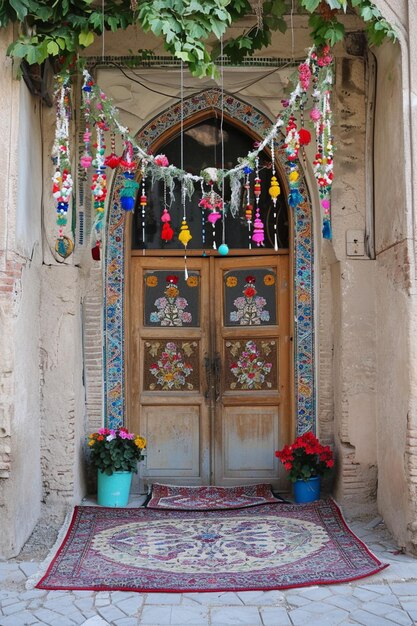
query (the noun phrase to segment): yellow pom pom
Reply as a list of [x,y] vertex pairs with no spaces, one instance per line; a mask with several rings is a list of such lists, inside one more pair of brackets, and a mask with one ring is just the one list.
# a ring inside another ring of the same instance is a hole
[[297,181],[299,177],[299,173],[296,171],[292,171],[289,176],[290,183],[291,182],[295,182]]
[[186,220],[182,220],[182,222],[179,235],[178,236],[179,241],[186,247],[188,243],[192,238],[189,228],[187,224]]
[[269,194],[272,199],[276,199],[280,194],[281,192],[279,184],[276,177],[272,176],[269,190]]

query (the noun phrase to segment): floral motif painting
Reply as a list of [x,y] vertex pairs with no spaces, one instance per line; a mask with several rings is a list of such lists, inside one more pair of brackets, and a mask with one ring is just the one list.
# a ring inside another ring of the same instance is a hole
[[151,391],[192,391],[198,388],[198,381],[197,342],[193,341],[183,341],[176,343],[172,341],[167,342],[155,340],[155,341],[145,341],[144,376],[144,389]]
[[257,342],[253,339],[240,341],[226,341],[226,351],[228,363],[228,367],[226,371],[226,386],[231,390],[259,390],[276,388],[277,374],[277,352],[275,340],[261,340]]
[[167,327],[198,326],[199,288],[200,281],[198,274],[190,274],[186,280],[182,273],[174,274],[164,271],[145,273],[145,325]]
[[227,273],[224,280],[225,290],[225,325],[253,326],[268,325],[276,323],[276,315],[275,274],[266,268],[253,270],[249,275],[248,270],[238,270],[232,273]]

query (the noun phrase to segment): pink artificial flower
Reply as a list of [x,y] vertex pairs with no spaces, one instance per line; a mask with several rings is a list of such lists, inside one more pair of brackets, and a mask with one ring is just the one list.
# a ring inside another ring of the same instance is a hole
[[169,161],[165,154],[159,154],[155,156],[154,161],[155,164],[161,167],[168,167],[169,165]]

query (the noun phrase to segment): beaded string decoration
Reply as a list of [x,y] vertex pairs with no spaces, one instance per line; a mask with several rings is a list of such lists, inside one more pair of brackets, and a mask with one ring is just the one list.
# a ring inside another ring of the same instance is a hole
[[107,167],[114,169],[119,166],[119,165],[121,161],[123,159],[116,154],[115,139],[115,133],[113,132],[112,131],[110,140],[111,144],[110,150],[111,150],[110,154],[106,156],[104,163]]
[[119,163],[123,170],[123,178],[124,176],[123,186],[120,192],[120,200],[122,208],[126,211],[132,211],[134,208],[136,195],[139,185],[134,179],[134,171],[136,167],[136,163],[133,159],[133,148],[132,144],[129,140],[125,140],[124,143],[125,148],[123,157]]
[[216,237],[216,222],[221,218],[221,214],[218,209],[222,209],[222,199],[214,190],[214,182],[210,180],[210,191],[208,195],[210,199],[209,199],[207,208],[211,211],[208,216],[208,221],[212,224],[213,236],[213,241],[212,245],[214,250],[218,249],[217,248]]
[[52,189],[52,193],[56,203],[56,221],[58,228],[58,237],[55,244],[55,251],[63,258],[67,258],[73,250],[73,241],[63,235],[63,229],[67,225],[69,204],[72,196],[73,182],[71,174],[70,149],[69,142],[70,98],[70,88],[69,81],[60,77],[55,94],[56,116],[56,123],[55,138],[52,153],[52,157],[56,167],[52,180],[53,184]]
[[91,153],[91,136],[92,134],[90,129],[91,109],[91,101],[92,89],[94,82],[85,70],[84,73],[84,82],[82,88],[82,98],[83,102],[82,106],[84,111],[85,125],[85,129],[83,137],[84,145],[84,152],[80,159],[80,166],[87,169],[91,166],[93,159]]
[[226,256],[229,252],[229,248],[226,242],[226,217],[224,199],[224,187],[225,181],[223,176],[224,172],[225,155],[224,154],[224,134],[223,130],[224,116],[224,76],[223,53],[223,36],[221,36],[220,45],[221,73],[221,111],[220,126],[221,148],[221,169],[222,173],[221,190],[221,207],[222,215],[221,213],[222,223],[222,242],[217,250],[221,256]]
[[145,229],[146,221],[146,207],[147,203],[146,188],[146,161],[142,160],[141,167],[141,193],[140,197],[141,215],[142,240],[144,249],[146,246],[146,227]]
[[[333,151],[332,122],[332,114],[330,102],[333,79],[332,65],[333,61],[329,46],[324,46],[320,56],[314,50],[311,55],[313,71],[313,94],[314,106],[310,113],[310,117],[314,123],[316,134],[317,150],[313,164],[313,170],[318,186],[321,205],[323,213],[322,234],[324,239],[332,239],[331,218],[331,192],[333,180]],[[323,84],[326,89],[317,90],[319,71],[323,68],[327,69]]]
[[[183,213],[182,221],[178,238],[184,247],[184,270],[185,280],[188,280],[187,259],[186,254],[187,246],[192,237],[187,223],[186,214],[186,193],[185,182],[183,178],[181,186],[181,195],[182,215]],[[184,88],[184,67],[183,62],[181,59],[180,84],[181,114],[180,141],[181,170],[183,170],[184,164]]]
[[290,172],[289,175],[289,184],[290,190],[288,198],[288,202],[291,208],[296,208],[303,200],[298,188],[299,175],[298,160],[298,155],[300,146],[299,139],[299,135],[294,116],[290,115],[286,129],[285,150]]
[[281,192],[279,183],[276,177],[275,160],[275,154],[274,137],[271,142],[271,155],[272,173],[269,190],[269,194],[272,200],[273,205],[274,237],[274,250],[277,251],[278,249],[277,224],[277,212],[276,207],[277,203],[277,199]]
[[245,178],[244,187],[246,196],[245,217],[247,223],[248,229],[248,235],[249,239],[248,248],[251,249],[252,247],[251,231],[253,212],[253,205],[251,204],[250,187],[250,175],[253,171],[250,166],[246,165],[244,168],[244,172]]
[[201,234],[203,247],[205,245],[206,241],[206,214],[205,212],[207,207],[205,206],[206,204],[206,194],[204,188],[204,183],[205,182],[201,181],[201,190],[202,198],[200,202],[199,201],[199,206],[202,210],[201,211]]
[[264,245],[264,225],[261,219],[260,214],[260,208],[259,203],[261,192],[261,180],[259,176],[259,159],[258,155],[255,159],[255,176],[253,194],[254,192],[256,206],[255,211],[254,229],[253,230],[252,240],[256,243],[258,247]]
[[107,179],[105,171],[104,158],[105,147],[103,130],[96,124],[97,143],[95,159],[93,160],[93,164],[96,170],[92,177],[92,183],[91,188],[93,196],[93,204],[95,212],[94,228],[95,236],[95,245],[92,251],[93,260],[100,260],[100,250],[102,243],[102,231],[104,219],[105,203],[107,192]]
[[[162,229],[161,230],[161,238],[166,244],[173,239],[174,233],[170,223],[171,221],[171,216],[169,212],[168,204],[167,199],[167,182],[164,176],[163,183],[163,208],[161,216]],[[159,154],[155,156],[155,163],[160,167],[169,167],[169,161],[165,154]]]

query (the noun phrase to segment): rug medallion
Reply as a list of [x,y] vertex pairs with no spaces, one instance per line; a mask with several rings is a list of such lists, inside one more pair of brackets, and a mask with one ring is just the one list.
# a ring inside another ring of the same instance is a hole
[[385,568],[347,527],[336,504],[329,499],[303,505],[273,504],[238,510],[201,511],[131,509],[115,509],[96,507],[76,507],[68,533],[45,575],[37,586],[44,589],[128,590],[148,592],[162,592],[264,590],[351,581],[377,572]]

